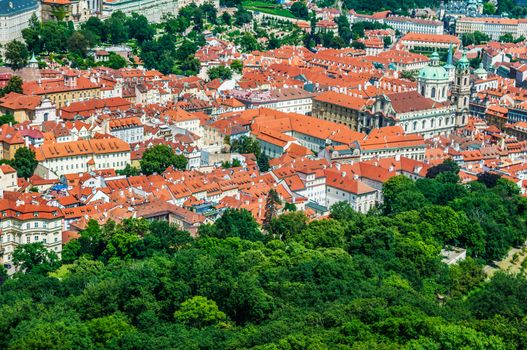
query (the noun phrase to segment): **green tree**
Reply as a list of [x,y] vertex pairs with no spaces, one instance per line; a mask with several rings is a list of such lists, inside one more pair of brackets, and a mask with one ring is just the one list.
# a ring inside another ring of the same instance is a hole
[[175,320],[191,327],[202,328],[210,326],[214,326],[226,322],[227,318],[226,314],[219,310],[218,306],[214,301],[202,296],[195,296],[182,303],[180,309],[175,312],[174,315]]
[[120,175],[124,175],[128,177],[132,176],[136,176],[140,174],[140,170],[134,167],[129,164],[127,164],[124,169],[115,171]]
[[280,40],[273,35],[271,35],[268,41],[267,45],[267,49],[270,50],[276,49],[280,47],[281,45],[281,44]]
[[[13,114],[7,114],[0,116],[0,126],[6,124],[16,124]],[[9,164],[11,163],[6,160],[2,160],[5,162],[3,163],[9,163]],[[2,163],[0,163],[0,164],[4,164]],[[1,159],[0,162],[2,161]]]
[[67,48],[68,38],[70,31],[66,28],[65,23],[61,23],[54,21],[44,21],[41,26],[40,36],[41,40],[41,50],[47,52],[64,52]]
[[295,17],[303,19],[307,19],[309,18],[309,14],[308,9],[305,3],[300,1],[296,1],[298,2],[294,2],[290,9],[291,12]]
[[355,49],[362,50],[366,49],[365,48],[365,44],[363,42],[357,41],[353,41],[351,47]]
[[128,40],[128,35],[127,18],[125,14],[121,11],[117,11],[112,13],[110,17],[104,21],[104,30],[107,41],[113,44],[119,44],[124,42]]
[[281,201],[277,191],[273,188],[271,188],[267,196],[266,200],[265,211],[265,215],[263,223],[264,228],[269,231],[272,220],[275,218],[278,212],[278,207],[281,203]]
[[255,139],[251,137],[246,136],[242,136],[237,139],[233,139],[231,142],[231,152],[237,152],[241,154],[249,154],[251,153],[257,156],[260,154],[261,150],[259,142]]
[[179,66],[179,68],[183,74],[187,76],[191,76],[195,75],[199,72],[201,65],[200,61],[194,57],[193,56],[189,56],[183,60]]
[[176,225],[163,221],[151,221],[149,227],[149,233],[144,236],[145,246],[147,250],[150,249],[152,253],[159,252],[174,253],[174,252],[182,249],[190,244],[193,240],[189,232],[180,230]]
[[128,65],[127,61],[123,57],[119,55],[114,53],[110,53],[108,62],[104,64],[113,69],[119,69],[124,68]]
[[86,57],[87,51],[89,44],[88,40],[85,37],[81,32],[76,31],[68,38],[67,45],[69,51],[73,53],[77,54],[82,57]]
[[17,70],[22,68],[26,66],[29,58],[29,53],[25,44],[17,40],[14,40],[6,44],[5,49],[5,60],[13,69]]
[[408,210],[419,209],[426,203],[426,200],[422,193],[418,191],[413,181],[403,175],[393,177],[383,184],[384,206],[385,213],[396,213]]
[[148,22],[147,18],[143,15],[139,15],[133,12],[131,17],[127,19],[126,24],[127,29],[128,27],[128,33],[129,37],[136,39],[140,44],[148,40],[152,40],[155,34],[155,28]]
[[240,60],[236,59],[231,61],[230,67],[232,70],[233,71],[237,73],[242,73],[243,67],[243,62]]
[[41,53],[41,43],[40,36],[41,26],[40,22],[34,12],[29,21],[29,27],[22,29],[22,36],[26,44],[29,51],[35,53]]
[[246,52],[250,52],[258,49],[259,45],[256,38],[251,33],[247,32],[245,32],[238,41],[238,43],[243,51]]
[[23,244],[16,247],[13,253],[13,264],[21,271],[27,273],[45,274],[55,270],[61,265],[58,256],[54,251],[50,250],[49,251],[44,247],[43,243],[29,243],[27,244]]
[[252,15],[251,13],[240,6],[235,13],[234,17],[234,21],[235,25],[240,27],[252,21]]
[[178,169],[185,169],[188,161],[183,155],[176,155],[171,147],[162,144],[158,144],[148,149],[144,152],[141,160],[140,161],[141,169],[144,174],[149,175],[155,173],[163,173],[168,167],[172,166]]
[[213,24],[217,24],[217,9],[212,3],[208,2],[200,6],[200,8],[204,15],[207,21]]
[[5,87],[0,91],[0,96],[4,96],[10,93],[11,92],[15,92],[21,94],[23,94],[23,82],[21,77],[17,76],[12,76],[9,80]]
[[96,348],[108,348],[120,339],[124,337],[128,334],[132,334],[136,332],[136,330],[129,322],[123,314],[117,313],[112,315],[91,319],[87,324],[87,329]]
[[188,57],[194,55],[198,48],[197,45],[189,40],[184,40],[180,46],[178,48],[176,52],[176,56],[175,57],[179,60],[183,60]]
[[485,2],[483,5],[483,14],[490,15],[492,15],[496,13],[496,6],[491,2]]
[[217,67],[212,67],[208,69],[207,73],[209,77],[210,80],[219,79],[223,80],[227,80],[231,78],[232,77],[232,73],[231,69],[225,66],[215,66]]
[[263,235],[260,230],[259,226],[250,212],[244,209],[226,209],[220,218],[211,226],[202,225],[199,230],[200,236],[205,236],[221,238],[236,237],[248,240],[255,241],[263,240]]
[[7,280],[8,276],[7,269],[2,265],[0,265],[0,286]]
[[434,166],[428,169],[426,175],[427,178],[434,178],[440,174],[444,172],[450,172],[455,174],[459,174],[460,169],[456,162],[450,159],[447,159],[440,164],[436,166]]
[[287,240],[293,235],[304,230],[307,226],[307,219],[306,215],[302,212],[298,212],[294,211],[296,212],[285,213],[277,217],[272,219],[268,229],[269,233],[274,237],[281,240]]
[[35,157],[35,152],[27,147],[20,147],[15,153],[14,158],[12,163],[13,167],[17,170],[17,176],[26,179],[32,176],[38,164],[38,162]]
[[106,35],[105,31],[104,24],[98,17],[90,17],[88,20],[81,25],[82,30],[86,32],[89,32],[96,36],[98,42],[101,40],[106,41]]
[[227,25],[230,26],[232,23],[232,16],[227,12],[223,12],[221,16],[222,22]]
[[336,21],[338,28],[338,33],[340,38],[342,38],[342,39],[345,44],[345,46],[349,45],[350,42],[353,37],[353,36],[352,32],[350,28],[350,24],[348,19],[346,15],[341,15],[339,16],[338,16]]
[[486,187],[491,188],[495,187],[498,183],[498,182],[501,178],[501,175],[493,173],[488,172],[484,172],[477,175],[477,181],[483,183]]
[[257,157],[257,163],[258,167],[261,172],[266,172],[268,171],[270,167],[269,163],[269,159],[265,153],[264,152],[260,152],[260,153]]
[[332,219],[327,219],[325,220],[312,221],[299,235],[294,236],[294,239],[302,243],[307,247],[312,249],[319,248],[327,248],[334,247],[345,248],[345,227],[339,222]]

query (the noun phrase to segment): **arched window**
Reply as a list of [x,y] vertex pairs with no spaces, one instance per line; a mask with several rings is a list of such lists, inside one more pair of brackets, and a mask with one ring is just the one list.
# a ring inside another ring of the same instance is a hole
[[442,118],[439,118],[438,121],[438,126],[441,127],[442,125]]
[[424,130],[426,127],[426,120],[423,120],[422,123],[422,129]]
[[445,98],[447,97],[446,87],[443,87],[442,97]]
[[413,126],[413,131],[417,131],[417,121],[414,121]]
[[425,86],[421,86],[421,95],[423,95],[424,97],[425,93]]
[[404,126],[404,131],[407,132],[408,130],[408,123],[405,123]]
[[436,88],[434,87],[432,87],[431,93],[431,97],[434,98],[435,98],[436,92]]
[[431,119],[430,123],[432,124],[430,125],[432,129],[433,127],[434,129],[435,123],[435,119]]

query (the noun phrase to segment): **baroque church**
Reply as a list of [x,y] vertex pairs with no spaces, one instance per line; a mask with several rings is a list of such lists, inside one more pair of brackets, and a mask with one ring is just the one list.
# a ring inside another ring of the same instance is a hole
[[430,65],[420,70],[417,79],[417,91],[400,92],[391,94],[385,94],[378,96],[372,108],[371,114],[377,119],[379,126],[392,125],[401,125],[407,133],[418,133],[428,138],[438,135],[445,135],[466,124],[468,120],[470,92],[470,66],[465,52],[455,66],[452,63],[452,49],[450,49],[446,66],[441,66],[438,53],[434,52],[431,57]]

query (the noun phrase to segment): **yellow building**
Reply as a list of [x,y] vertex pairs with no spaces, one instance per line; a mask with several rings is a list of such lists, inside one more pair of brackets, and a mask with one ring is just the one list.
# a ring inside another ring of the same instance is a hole
[[24,147],[25,143],[23,138],[16,129],[11,126],[7,125],[2,125],[0,128],[0,159],[5,159],[9,160],[13,159],[16,152],[19,148]]
[[48,79],[28,82],[23,84],[23,91],[25,95],[30,95],[47,96],[58,109],[75,102],[101,98],[100,97],[100,85],[92,82],[90,79],[80,76],[71,71],[64,74],[63,78],[53,79]]

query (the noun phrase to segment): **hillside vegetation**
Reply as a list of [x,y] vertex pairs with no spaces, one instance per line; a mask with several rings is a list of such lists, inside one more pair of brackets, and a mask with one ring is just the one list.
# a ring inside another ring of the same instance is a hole
[[[499,272],[486,282],[483,267],[486,262],[503,257],[511,246],[519,245],[525,240],[527,200],[519,195],[514,185],[506,180],[482,177],[480,181],[459,185],[455,167],[443,166],[430,173],[428,178],[415,181],[396,176],[385,184],[385,205],[367,215],[357,214],[346,203],[334,205],[329,219],[309,222],[301,212],[289,212],[270,220],[265,233],[246,211],[229,210],[213,225],[201,226],[199,240],[166,223],[126,220],[119,224],[110,222],[101,227],[93,220],[78,240],[68,243],[64,250],[62,268],[55,273],[48,273],[58,268],[56,262],[41,256],[37,267],[32,262],[38,248],[25,245],[26,272],[4,281],[0,288],[0,349],[385,349],[514,349],[527,347],[527,281],[522,273],[514,276]],[[470,257],[458,265],[447,266],[441,262],[440,249],[447,245],[466,247]]]

